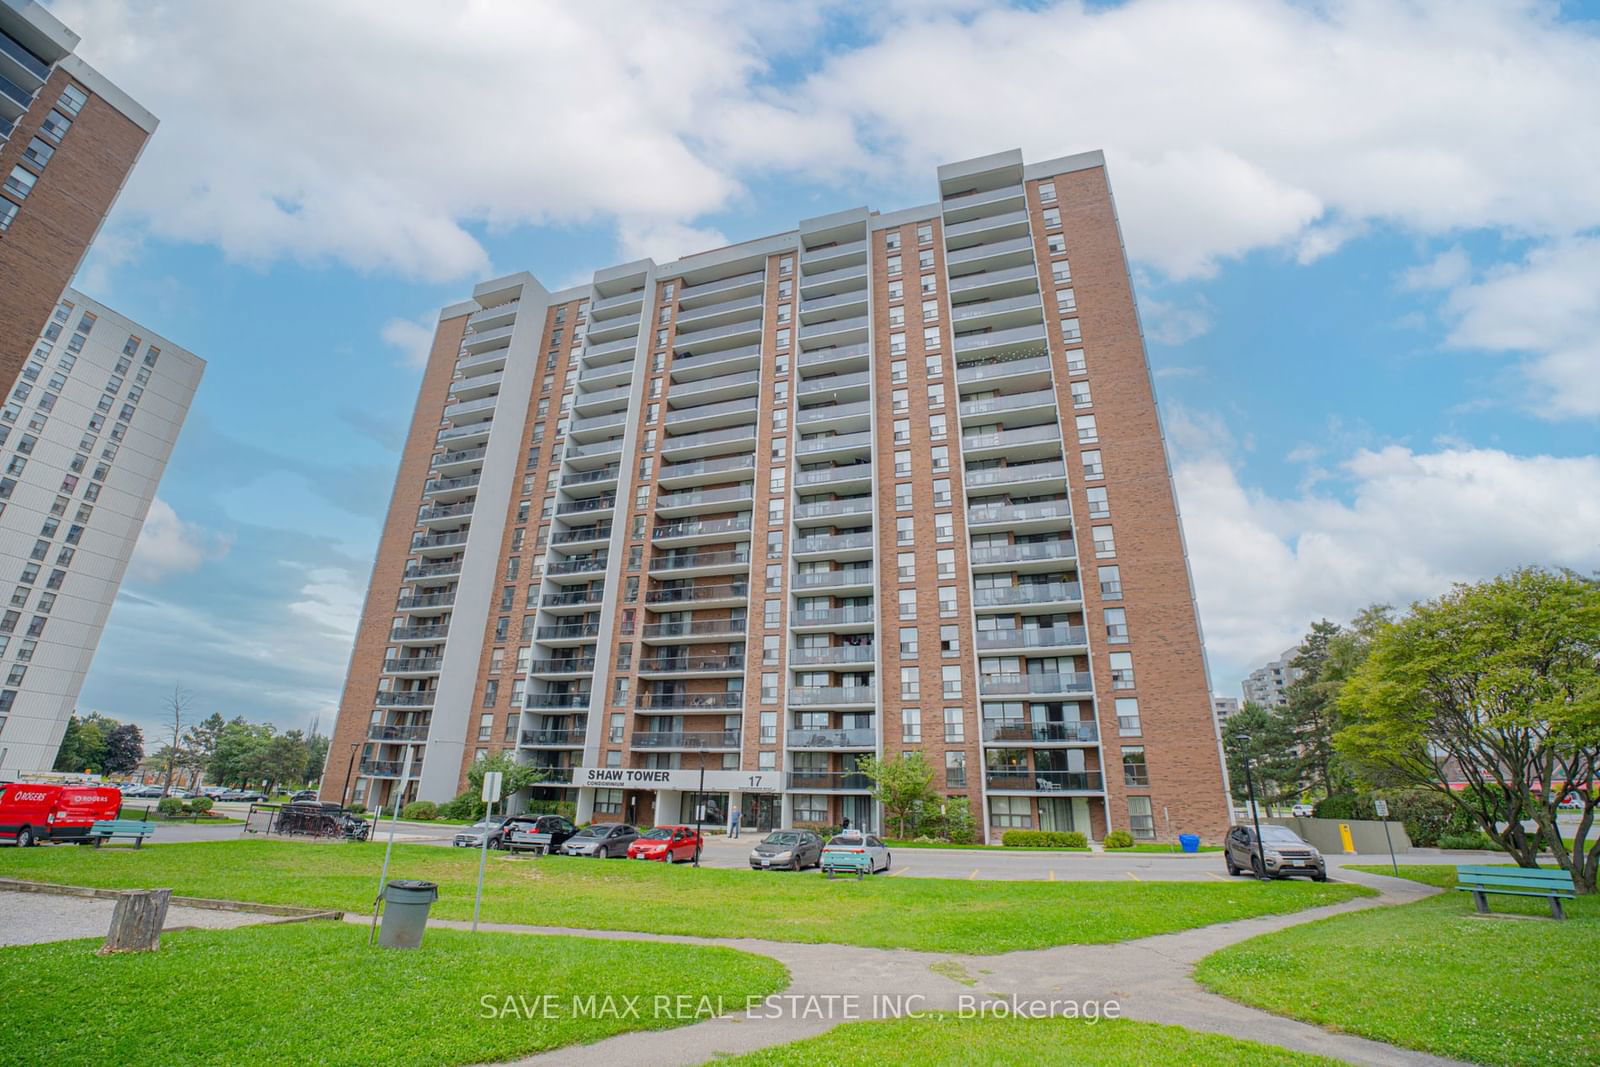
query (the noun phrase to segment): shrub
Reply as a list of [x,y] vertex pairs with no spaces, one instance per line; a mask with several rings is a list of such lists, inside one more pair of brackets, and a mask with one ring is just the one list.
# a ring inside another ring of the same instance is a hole
[[208,812],[212,809],[214,801],[209,797],[197,797],[188,801],[185,805],[186,810],[199,814],[203,814]]
[[486,806],[479,793],[469,790],[461,793],[438,808],[437,817],[444,819],[471,820],[476,821],[486,815]]
[[1088,848],[1088,843],[1087,837],[1084,833],[1076,831],[1070,831],[1061,835],[1064,839],[1064,847],[1073,848]]
[[575,819],[576,811],[576,802],[536,799],[530,800],[523,814],[534,815],[550,814],[564,816],[570,819]]
[[1079,832],[1008,830],[1002,836],[1002,845],[1007,847],[1048,848],[1087,848],[1087,837]]
[[1387,795],[1391,817],[1400,820],[1414,846],[1434,847],[1442,835],[1456,830],[1470,832],[1471,826],[1452,828],[1451,823],[1458,807],[1445,797],[1426,789],[1400,790]]
[[438,807],[435,803],[427,801],[414,801],[404,806],[402,810],[402,817],[408,820],[423,821],[429,821],[438,817],[439,812]]
[[346,810],[350,813],[356,815],[362,815],[366,813],[367,809],[364,803],[358,802],[352,802],[346,806]]
[[1314,817],[1327,819],[1366,820],[1376,819],[1376,811],[1371,798],[1354,794],[1336,794],[1319,801],[1313,808]]
[[1495,842],[1481,832],[1475,833],[1448,833],[1441,835],[1438,839],[1438,847],[1446,849],[1455,849],[1494,850],[1498,848]]
[[184,801],[177,797],[163,797],[158,801],[157,811],[162,815],[168,818],[183,814]]
[[1124,849],[1131,848],[1134,844],[1133,837],[1129,831],[1117,829],[1108,833],[1103,841],[1103,847],[1107,849]]

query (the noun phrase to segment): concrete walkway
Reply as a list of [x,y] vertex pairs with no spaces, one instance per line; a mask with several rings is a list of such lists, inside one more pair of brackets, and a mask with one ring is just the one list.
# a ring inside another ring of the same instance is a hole
[[[721,1054],[738,1054],[814,1036],[845,1022],[887,1017],[897,1004],[915,1011],[956,1011],[965,1003],[997,996],[1029,1001],[1117,1002],[1123,1016],[1251,1040],[1373,1067],[1456,1064],[1450,1060],[1320,1028],[1252,1008],[1204,991],[1191,977],[1194,965],[1210,953],[1249,938],[1347,912],[1411,902],[1438,891],[1417,883],[1347,871],[1345,878],[1378,889],[1380,896],[1289,914],[1214,925],[1111,945],[1077,945],[991,956],[967,956],[855,947],[483,923],[481,929],[519,934],[576,936],[604,940],[640,940],[729,947],[775,958],[789,968],[792,981],[775,1002],[670,1030],[626,1033],[594,1044],[560,1049],[519,1062],[536,1065],[642,1062],[654,1065],[701,1065]],[[430,920],[430,926],[459,929],[471,926],[461,921]]]

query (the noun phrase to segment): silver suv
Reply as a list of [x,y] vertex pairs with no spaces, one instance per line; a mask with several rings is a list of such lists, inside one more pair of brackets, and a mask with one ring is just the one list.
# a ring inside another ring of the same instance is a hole
[[1235,826],[1226,836],[1225,861],[1229,876],[1246,871],[1260,875],[1263,856],[1265,861],[1265,874],[1274,878],[1302,875],[1319,882],[1327,880],[1326,863],[1321,853],[1287,827],[1271,824],[1261,826],[1262,850],[1257,850],[1254,828],[1247,825]]

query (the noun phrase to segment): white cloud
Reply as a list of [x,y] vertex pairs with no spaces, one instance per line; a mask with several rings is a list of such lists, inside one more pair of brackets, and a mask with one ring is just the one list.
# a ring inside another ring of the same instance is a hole
[[417,319],[392,318],[385,323],[380,332],[381,339],[400,353],[400,365],[419,369],[427,364],[431,351],[437,319],[437,313],[422,316]]
[[1463,283],[1470,277],[1472,270],[1470,259],[1464,250],[1457,245],[1441,252],[1428,262],[1411,268],[1402,273],[1400,283],[1403,289],[1424,291],[1449,289]]
[[1445,592],[1452,581],[1482,579],[1524,564],[1564,565],[1587,571],[1600,567],[1600,457],[1519,456],[1491,449],[1449,448],[1423,453],[1396,446],[1353,452],[1332,472],[1345,491],[1338,495],[1302,489],[1295,495],[1278,496],[1243,486],[1224,448],[1190,436],[1200,447],[1185,451],[1175,440],[1175,477],[1217,691],[1233,692],[1243,674],[1298,639],[1315,618],[1347,619],[1370,602],[1382,601],[1401,606]]
[[1211,329],[1213,323],[1209,304],[1202,297],[1185,304],[1155,299],[1139,300],[1140,319],[1147,339],[1164,345],[1178,346],[1203,335]]
[[1445,310],[1452,323],[1447,343],[1460,348],[1527,353],[1524,371],[1533,388],[1525,402],[1535,413],[1551,418],[1600,417],[1600,238],[1588,237],[1553,242],[1534,248],[1522,263],[1500,267],[1479,281],[1459,284],[1449,293]]
[[232,545],[231,538],[181,519],[170,505],[159,496],[152,501],[129,564],[129,575],[137,580],[154,583],[172,575],[195,571],[207,561],[218,560],[226,556]]
[[[1451,2],[1140,0],[1117,6],[990,7],[958,1],[869,7],[705,1],[666,5],[438,4],[404,0],[259,5],[61,0],[54,10],[84,36],[84,54],[165,119],[123,197],[122,216],[166,237],[216,243],[237,259],[329,261],[441,280],[484,273],[489,260],[470,227],[618,221],[626,254],[703,243],[681,229],[736,202],[751,175],[774,173],[929,196],[932,165],[1018,145],[1033,159],[1103,146],[1108,153],[1132,255],[1174,277],[1207,275],[1223,260],[1266,247],[1314,260],[1374,220],[1433,235],[1476,226],[1555,235],[1600,225],[1600,124],[1572,121],[1600,99],[1600,39],[1543,2],[1466,5]],[[774,63],[796,56],[810,73],[797,85],[774,82]],[[854,20],[843,32],[821,36],[826,20]],[[828,55],[823,40],[866,41]]]

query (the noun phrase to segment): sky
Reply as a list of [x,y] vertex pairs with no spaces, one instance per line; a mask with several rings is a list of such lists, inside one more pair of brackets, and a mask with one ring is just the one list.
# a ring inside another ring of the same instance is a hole
[[648,255],[658,261],[793,227],[798,219],[859,205],[886,210],[934,201],[936,165],[1018,147],[1029,160],[1103,149],[1134,271],[1216,692],[1235,695],[1246,672],[1295,643],[1315,618],[1345,619],[1375,600],[1401,605],[1528,563],[1600,569],[1600,14],[1597,5],[1416,0],[1177,0],[996,4],[966,2],[575,4],[369,0],[235,4],[149,0],[54,0],[51,9],[84,37],[79,52],[162,120],[75,284],[210,362],[80,698],[80,707],[154,725],[174,684],[193,692],[196,708],[303,728],[332,722],[433,319],[479,279],[527,269],[553,288],[586,282],[595,268]]

